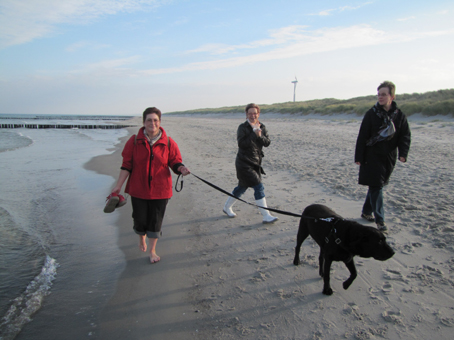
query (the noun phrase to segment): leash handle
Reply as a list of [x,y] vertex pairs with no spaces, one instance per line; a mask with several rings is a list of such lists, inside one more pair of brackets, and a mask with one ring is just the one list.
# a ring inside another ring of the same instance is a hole
[[181,192],[183,188],[183,178],[181,178],[180,188],[178,191],[178,181],[179,181],[181,176],[183,175],[179,174],[176,181],[175,186],[175,191],[177,192]]

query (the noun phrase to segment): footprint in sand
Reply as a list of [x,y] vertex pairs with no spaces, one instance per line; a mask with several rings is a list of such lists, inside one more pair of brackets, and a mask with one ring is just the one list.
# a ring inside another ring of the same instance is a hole
[[388,269],[387,269],[385,274],[384,272],[384,278],[388,280],[397,280],[401,281],[405,283],[409,283],[410,281],[408,278],[404,277],[402,273],[394,270]]
[[359,315],[359,306],[358,306],[354,303],[349,303],[348,305],[344,307],[343,312],[345,314],[350,314]]
[[412,287],[414,286],[410,287],[403,288],[403,292],[415,294],[424,294],[424,290],[418,287]]
[[401,252],[404,254],[406,254],[410,255],[414,253],[415,251],[414,252],[414,247],[410,245],[404,245],[404,246]]
[[444,276],[444,275],[443,271],[437,268],[427,265],[423,265],[422,268],[422,272],[423,270],[426,274],[430,274],[429,275],[443,278]]
[[382,313],[382,317],[388,322],[390,322],[401,325],[404,325],[401,315],[401,311],[393,312],[395,311],[386,311]]
[[423,316],[419,314],[415,314],[412,318],[412,320],[419,323],[424,321],[424,317]]
[[379,289],[373,287],[372,286],[369,290],[370,299],[378,301],[382,301],[384,300],[377,295],[380,291]]
[[382,287],[382,291],[386,294],[391,294],[389,293],[393,292],[393,288],[391,284],[387,282],[385,283],[384,283]]
[[450,327],[454,327],[454,318],[444,317],[443,316],[440,320],[441,323],[446,326]]
[[442,231],[442,232],[449,233],[454,233],[454,228],[452,227],[445,227]]
[[292,294],[290,293],[285,293],[283,289],[279,289],[276,291],[276,295],[280,298],[283,299],[287,299],[292,297]]
[[258,272],[254,277],[250,279],[253,283],[257,283],[266,281],[268,278],[266,274],[264,273]]

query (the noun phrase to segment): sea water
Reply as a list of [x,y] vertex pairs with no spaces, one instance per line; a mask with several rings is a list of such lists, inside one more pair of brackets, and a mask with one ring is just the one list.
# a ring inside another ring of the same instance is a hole
[[[106,198],[113,183],[113,178],[84,169],[83,165],[93,157],[112,152],[114,145],[128,132],[124,129],[95,130],[75,129],[0,129],[0,339],[29,338],[63,338],[69,333],[87,336],[96,331],[96,314],[112,293],[116,281],[124,265],[121,251],[116,247],[117,233],[115,226],[115,214],[106,214],[102,211]],[[84,124],[79,118],[74,124]],[[47,124],[48,120],[39,123]]]

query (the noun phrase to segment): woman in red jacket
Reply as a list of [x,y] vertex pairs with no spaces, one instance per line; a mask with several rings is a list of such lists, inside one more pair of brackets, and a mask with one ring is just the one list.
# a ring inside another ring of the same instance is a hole
[[157,240],[161,235],[161,228],[167,204],[172,195],[172,180],[169,168],[175,173],[185,176],[191,172],[184,166],[178,146],[174,140],[169,137],[161,126],[161,111],[154,107],[146,109],[143,113],[143,126],[139,131],[137,135],[133,135],[126,143],[122,153],[123,161],[117,183],[112,192],[118,195],[124,183],[128,179],[125,190],[131,197],[133,212],[134,230],[140,237],[139,247],[143,252],[147,251],[146,237],[149,237],[150,249],[150,263],[160,262],[160,258],[156,253]]

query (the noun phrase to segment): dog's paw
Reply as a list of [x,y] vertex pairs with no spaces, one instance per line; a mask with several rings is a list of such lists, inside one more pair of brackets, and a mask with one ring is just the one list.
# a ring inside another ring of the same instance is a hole
[[300,259],[296,257],[295,257],[293,261],[293,264],[296,265],[296,266],[301,264]]
[[322,293],[325,295],[331,295],[333,294],[333,290],[329,287],[330,288],[324,288]]
[[353,280],[347,279],[347,280],[343,282],[343,286],[344,290],[347,290],[350,286],[352,284]]

